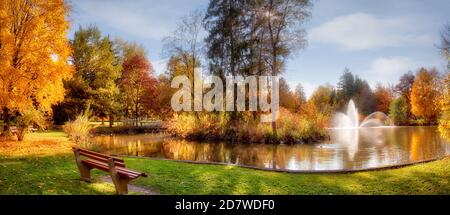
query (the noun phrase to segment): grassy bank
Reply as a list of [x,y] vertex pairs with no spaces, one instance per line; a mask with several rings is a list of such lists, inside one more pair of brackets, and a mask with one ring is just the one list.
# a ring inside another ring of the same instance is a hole
[[143,186],[148,186],[165,194],[450,194],[450,157],[439,161],[396,169],[346,174],[294,174],[263,171],[227,166],[189,164],[170,161],[158,161],[154,160],[142,161],[142,159],[126,159],[127,164],[132,167],[151,174],[150,179],[141,179],[135,182]]
[[[190,164],[171,161],[166,161],[136,158],[126,158],[125,162],[130,168],[149,173],[149,178],[143,178],[133,181],[134,184],[153,189],[162,194],[450,194],[450,157],[438,161],[396,169],[346,174],[294,174],[263,171],[228,166],[214,165]],[[99,176],[107,174],[94,169],[94,179],[98,180],[91,184],[80,181],[78,172],[70,149],[71,143],[62,132],[32,133],[25,142],[0,142],[0,194],[114,194],[114,187],[110,184],[98,181]]]

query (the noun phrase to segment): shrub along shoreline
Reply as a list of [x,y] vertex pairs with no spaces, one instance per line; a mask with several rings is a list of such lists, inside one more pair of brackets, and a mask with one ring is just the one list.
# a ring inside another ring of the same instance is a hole
[[277,127],[276,133],[273,131],[271,123],[263,123],[258,121],[251,115],[245,115],[236,123],[231,120],[225,113],[200,113],[196,115],[189,113],[174,114],[173,119],[167,124],[167,131],[172,134],[190,140],[217,140],[233,142],[263,143],[274,144],[282,144],[313,143],[328,139],[329,135],[326,126],[329,119],[328,115],[316,114],[304,114],[292,113],[286,109],[281,109],[276,123]]
[[164,127],[151,125],[147,125],[145,126],[124,126],[104,127],[97,127],[92,129],[91,132],[94,135],[102,135],[121,134],[127,134],[129,135],[136,134],[157,133],[162,132],[166,130]]
[[205,141],[219,141],[253,143],[282,144],[313,143],[328,139],[329,135],[326,127],[330,119],[329,115],[315,112],[311,113],[293,113],[285,109],[281,109],[276,120],[276,133],[272,127],[272,123],[259,122],[259,116],[247,113],[244,113],[234,122],[226,112],[214,113],[186,113],[174,114],[173,118],[163,123],[159,122],[138,126],[126,125],[107,127],[103,126],[93,127],[90,123],[88,114],[79,115],[76,120],[67,122],[63,127],[65,132],[68,133],[71,139],[78,143],[87,142],[89,136],[96,135],[131,134],[136,134],[166,132],[174,136],[190,140]]

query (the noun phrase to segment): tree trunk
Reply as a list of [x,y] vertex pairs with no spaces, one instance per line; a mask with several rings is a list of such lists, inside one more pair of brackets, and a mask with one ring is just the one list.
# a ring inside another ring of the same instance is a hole
[[25,134],[28,128],[26,126],[24,127],[18,126],[17,129],[17,135],[16,133],[18,140],[19,141],[23,141],[24,139]]
[[[273,46],[273,50],[272,59],[272,74],[273,76],[278,74],[277,67],[277,54],[275,48],[276,48],[274,44]],[[276,137],[277,135],[277,130],[276,119],[272,119],[272,130],[275,135]],[[271,105],[273,101],[273,94],[271,94]],[[272,84],[272,91],[273,93],[273,88],[274,86]],[[275,111],[271,109],[271,112]]]
[[111,130],[114,124],[114,117],[111,113],[109,116],[109,127]]
[[139,118],[138,111],[139,113],[138,108],[138,104],[136,101],[135,109],[136,107],[135,113],[136,121],[135,119],[136,126],[138,126]]
[[11,115],[9,110],[8,108],[4,108],[3,111],[3,130],[4,132],[8,132],[10,127],[10,119]]

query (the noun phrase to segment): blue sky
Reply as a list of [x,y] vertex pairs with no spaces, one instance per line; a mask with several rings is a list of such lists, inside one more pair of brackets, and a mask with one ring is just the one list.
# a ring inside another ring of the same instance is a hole
[[[298,83],[302,83],[308,97],[317,86],[325,83],[336,84],[345,67],[349,68],[352,72],[367,80],[373,87],[378,82],[385,84],[395,84],[400,75],[410,70],[415,71],[421,66],[435,67],[442,72],[446,67],[446,62],[436,47],[439,43],[440,32],[445,24],[450,22],[450,1],[445,0],[316,0],[312,9],[312,17],[304,26],[308,34],[308,46],[289,59],[283,76],[287,79],[292,89]],[[209,0],[138,0],[132,1],[110,0],[77,0],[71,2],[73,10],[71,17],[72,27],[69,33],[70,38],[79,26],[97,25],[104,34],[143,44],[147,48],[149,58],[158,74],[165,69],[165,59],[161,56],[162,46],[162,39],[173,31],[181,17],[196,9],[206,9]]]

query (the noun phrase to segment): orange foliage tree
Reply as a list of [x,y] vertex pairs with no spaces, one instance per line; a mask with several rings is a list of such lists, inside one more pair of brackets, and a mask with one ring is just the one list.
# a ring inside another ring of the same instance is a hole
[[134,116],[136,125],[138,125],[139,119],[142,113],[151,108],[153,101],[156,96],[156,91],[157,79],[153,75],[153,69],[149,61],[142,55],[136,55],[125,60],[123,64],[122,78],[120,82],[120,86],[125,95],[126,109],[126,114],[132,113]]
[[411,101],[412,113],[416,116],[422,117],[429,122],[433,122],[437,117],[440,111],[439,104],[440,92],[440,88],[439,75],[437,71],[433,69],[429,71],[423,68],[421,68],[418,72],[414,81],[411,93]]
[[384,113],[388,113],[390,104],[394,98],[393,91],[391,90],[387,87],[382,86],[381,84],[377,84],[374,94],[376,102],[376,107],[377,111],[380,111]]
[[26,1],[20,0],[2,0],[0,4],[0,106],[5,124],[5,129],[9,129],[10,119],[15,116],[22,116],[25,111],[36,110],[43,112],[51,112],[51,105],[62,100],[64,96],[63,79],[70,77],[72,73],[71,66],[66,62],[71,51],[67,35],[68,23],[66,19],[69,9],[63,0],[30,0]]

